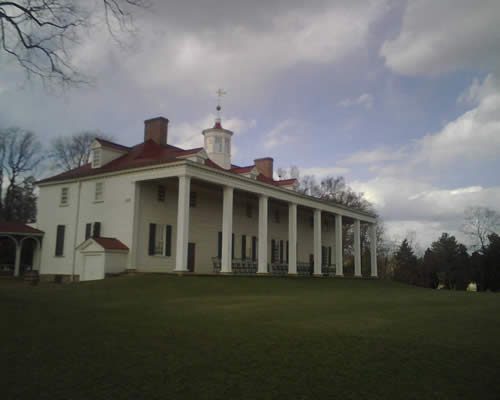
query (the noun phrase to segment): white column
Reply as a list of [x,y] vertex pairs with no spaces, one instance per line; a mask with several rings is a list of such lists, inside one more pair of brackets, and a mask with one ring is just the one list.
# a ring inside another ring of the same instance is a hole
[[131,207],[134,214],[132,219],[133,223],[132,228],[132,233],[130,249],[131,250],[129,254],[128,259],[127,269],[130,270],[137,269],[138,259],[139,239],[140,235],[141,221],[141,182],[135,182],[133,192],[133,203]]
[[179,176],[178,199],[177,229],[176,252],[176,264],[175,271],[181,272],[184,271],[188,271],[187,266],[188,243],[189,237],[189,214],[190,180],[190,176]]
[[335,217],[335,256],[336,272],[336,276],[343,276],[343,241],[342,220],[342,216],[337,214]]
[[357,277],[361,277],[361,261],[360,240],[360,220],[356,219],[354,222],[354,258],[355,276]]
[[376,224],[371,224],[370,227],[370,242],[371,264],[371,276],[373,277],[377,277],[378,275],[377,264],[377,245],[376,228]]
[[20,268],[21,256],[22,242],[18,241],[16,241],[16,246],[15,261],[14,276],[17,277],[20,275]]
[[289,217],[288,221],[289,235],[289,252],[288,257],[289,261],[288,266],[288,274],[297,274],[297,250],[296,246],[297,238],[297,204],[289,203]]
[[267,264],[268,236],[268,197],[263,195],[259,196],[259,213],[258,236],[258,272],[263,274],[268,272]]
[[322,276],[321,269],[322,260],[321,243],[322,245],[321,236],[321,210],[315,209],[314,212],[314,275],[318,276]]
[[232,273],[232,241],[233,199],[233,195],[234,189],[231,187],[225,186],[223,190],[223,209],[222,232],[222,249],[221,272],[224,273]]

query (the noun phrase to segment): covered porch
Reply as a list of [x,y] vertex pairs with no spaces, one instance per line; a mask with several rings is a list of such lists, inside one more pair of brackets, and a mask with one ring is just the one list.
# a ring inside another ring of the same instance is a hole
[[[2,259],[0,263],[0,274],[18,277],[27,273],[34,273],[39,270],[42,240],[44,232],[19,222],[0,222],[0,239],[4,239],[2,254]],[[28,251],[28,243],[32,252],[31,257],[27,257],[23,250]],[[23,263],[23,257],[27,262]],[[31,258],[31,260],[26,260],[26,258]]]
[[[151,213],[146,219],[140,210],[151,209],[157,206],[146,202],[145,196],[155,197],[166,190],[168,207],[164,211],[158,210],[158,216],[166,215],[167,240],[169,251],[156,258],[158,267],[162,262],[171,266],[170,271],[180,273],[259,274],[320,276],[344,276],[344,241],[342,232],[344,224],[352,226],[354,240],[352,246],[354,277],[362,277],[361,264],[361,226],[366,223],[370,246],[370,277],[377,277],[375,218],[371,215],[297,193],[290,190],[276,187],[222,171],[214,171],[193,162],[188,163],[171,169],[168,174],[156,173],[135,182],[135,198],[134,237],[129,269],[142,264],[137,261],[138,254],[147,248],[146,239],[153,217]],[[203,190],[211,193],[206,205],[203,196]],[[199,270],[199,259],[203,259],[203,268]],[[143,185],[151,185],[146,191]],[[196,269],[193,261],[196,253]]]

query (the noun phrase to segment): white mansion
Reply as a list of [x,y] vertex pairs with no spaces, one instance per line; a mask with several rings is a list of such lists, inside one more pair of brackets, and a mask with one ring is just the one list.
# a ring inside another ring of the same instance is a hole
[[342,223],[354,224],[354,276],[361,276],[360,223],[370,223],[371,263],[371,276],[377,277],[375,227],[376,218],[372,215],[295,192],[295,180],[274,180],[273,175],[273,158],[256,159],[254,165],[242,167],[231,164],[232,132],[223,128],[218,118],[213,128],[204,130],[204,147],[186,150],[168,144],[168,120],[161,117],[145,121],[144,141],[132,148],[96,138],[92,145],[92,163],[38,182],[39,190],[37,228],[45,232],[39,260],[41,279],[88,280],[105,278],[106,274],[120,273],[129,270],[144,272],[280,274],[343,275]]

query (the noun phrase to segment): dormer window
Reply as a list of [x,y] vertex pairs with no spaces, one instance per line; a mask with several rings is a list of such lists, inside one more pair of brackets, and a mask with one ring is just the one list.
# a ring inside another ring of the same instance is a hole
[[100,168],[101,166],[101,149],[99,148],[95,148],[97,149],[93,149],[92,154],[92,168]]

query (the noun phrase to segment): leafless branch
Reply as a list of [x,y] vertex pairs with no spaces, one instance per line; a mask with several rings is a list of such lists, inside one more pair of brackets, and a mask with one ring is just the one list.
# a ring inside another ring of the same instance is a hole
[[[28,78],[35,76],[45,81],[55,82],[63,85],[76,86],[90,82],[85,76],[72,65],[71,50],[83,33],[83,29],[90,26],[92,15],[83,6],[83,2],[76,0],[21,0],[17,1],[0,1],[0,49],[13,58],[26,73]],[[120,44],[117,31],[133,31],[133,11],[140,7],[148,7],[148,0],[93,0],[102,4],[104,16],[109,33]]]

